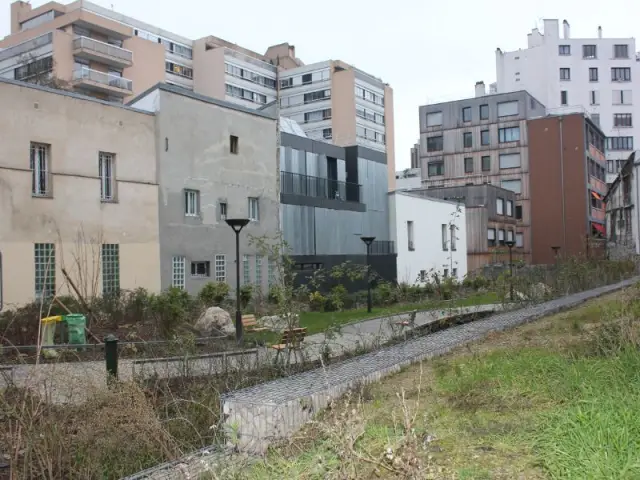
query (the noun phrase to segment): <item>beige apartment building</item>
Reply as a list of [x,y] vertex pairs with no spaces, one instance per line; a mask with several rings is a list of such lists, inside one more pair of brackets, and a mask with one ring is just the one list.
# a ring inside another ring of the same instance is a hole
[[0,77],[39,83],[55,82],[56,86],[77,91],[108,101],[125,103],[160,82],[176,85],[202,95],[224,100],[253,109],[260,109],[275,102],[279,107],[279,114],[296,120],[310,138],[322,140],[341,146],[360,145],[386,153],[390,191],[395,188],[395,165],[393,89],[381,80],[344,62],[332,60],[306,65],[296,56],[295,47],[286,43],[269,47],[263,55],[213,36],[192,40],[172,33],[83,0],[79,0],[65,5],[52,1],[34,9],[30,3],[18,1],[11,4],[11,34],[0,41]]
[[155,145],[154,115],[119,105],[41,86],[0,79],[0,144],[0,214],[1,294],[5,309],[46,296],[67,294],[71,292],[62,270],[66,270],[81,293],[87,297],[140,287],[153,291],[160,290],[158,203]]

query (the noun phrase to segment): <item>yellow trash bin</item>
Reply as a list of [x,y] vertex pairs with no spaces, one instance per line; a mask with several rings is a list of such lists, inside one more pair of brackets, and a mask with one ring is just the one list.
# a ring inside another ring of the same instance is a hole
[[[54,341],[57,324],[62,321],[62,316],[49,316],[41,319],[41,346],[49,346],[54,345]],[[42,350],[44,357],[49,358],[53,358],[57,357],[57,352],[53,349],[47,349]]]

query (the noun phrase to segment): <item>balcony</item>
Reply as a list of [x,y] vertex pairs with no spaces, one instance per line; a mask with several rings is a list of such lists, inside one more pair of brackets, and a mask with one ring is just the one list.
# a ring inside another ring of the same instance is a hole
[[328,178],[317,177],[304,175],[288,172],[281,172],[281,194],[288,195],[294,195],[332,200],[342,202],[346,202],[361,203],[361,185],[353,183],[327,179]]
[[74,70],[73,79],[74,85],[82,89],[100,92],[110,95],[120,96],[124,97],[133,93],[131,80],[115,75],[90,69],[86,67]]
[[133,63],[133,54],[131,51],[90,38],[82,36],[73,39],[73,54],[79,57],[99,62],[120,68],[130,67]]

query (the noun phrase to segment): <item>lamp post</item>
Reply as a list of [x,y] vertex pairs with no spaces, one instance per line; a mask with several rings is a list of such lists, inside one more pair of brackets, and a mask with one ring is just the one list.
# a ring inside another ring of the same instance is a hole
[[239,236],[242,229],[249,223],[249,219],[226,219],[226,223],[234,230],[236,237],[236,314],[235,318],[236,336],[237,343],[242,343],[243,339],[243,330],[241,308],[240,272],[240,245]]
[[367,251],[366,252],[367,276],[367,312],[371,314],[372,308],[371,281],[370,280],[370,263],[369,259],[370,255],[370,248],[372,243],[376,237],[366,236],[360,236],[361,240],[366,244]]
[[508,247],[509,251],[509,260],[510,282],[510,299],[512,303],[514,299],[513,280],[513,271],[512,250],[513,246],[514,248],[515,242],[513,241],[506,241],[505,244]]

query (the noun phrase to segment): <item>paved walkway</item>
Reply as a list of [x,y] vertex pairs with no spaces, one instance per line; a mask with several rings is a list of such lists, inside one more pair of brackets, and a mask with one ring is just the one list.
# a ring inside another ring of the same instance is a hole
[[[50,401],[57,403],[80,403],[97,391],[106,387],[106,370],[104,361],[87,361],[15,365],[10,373],[5,372],[6,376],[10,375],[15,385],[20,387],[29,386],[37,390]],[[139,364],[133,359],[120,359],[118,369],[118,375],[121,380],[128,381],[135,377],[145,377],[158,376],[162,378],[184,375],[187,370],[192,375],[211,375],[229,369],[249,369],[273,360],[274,350],[263,347],[239,356],[199,358],[190,358],[187,363],[184,359],[153,362]],[[308,361],[319,360],[326,344],[330,348],[331,356],[338,356],[365,346],[382,345],[397,336],[403,334],[402,327],[407,333],[411,328],[397,326],[396,322],[409,321],[409,314],[398,314],[387,317],[375,318],[343,326],[332,338],[322,333],[311,335],[305,339],[304,357]],[[415,319],[415,328],[463,313],[490,312],[502,309],[503,305],[482,305],[470,307],[441,309],[432,311],[418,312]],[[0,375],[0,389],[6,384],[6,378]],[[292,357],[291,362],[297,361]]]

